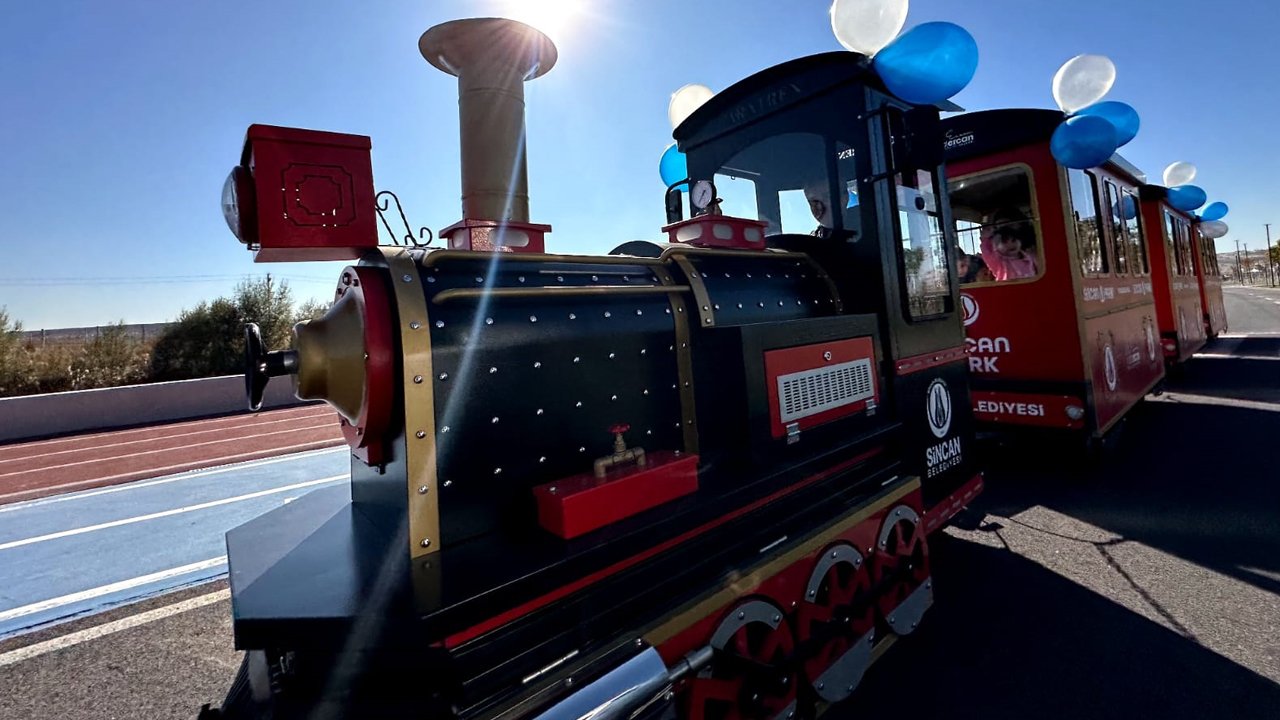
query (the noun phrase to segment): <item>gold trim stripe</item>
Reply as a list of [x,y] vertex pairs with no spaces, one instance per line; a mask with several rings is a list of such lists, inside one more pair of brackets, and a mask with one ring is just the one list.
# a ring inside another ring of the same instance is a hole
[[522,263],[564,263],[573,264],[580,263],[600,265],[628,265],[649,268],[662,264],[661,259],[626,256],[595,256],[522,253],[486,252],[463,250],[450,250],[442,249],[430,252],[422,262],[422,266],[430,268],[446,260],[494,261],[501,262],[505,260]]
[[[672,253],[669,258],[677,265],[686,276],[695,300],[697,313],[702,327],[713,327],[715,323],[714,307],[710,299],[708,292],[700,274],[686,255]],[[669,254],[664,252],[664,258]]]
[[[432,304],[443,304],[450,301],[463,299],[496,298],[562,297],[579,296],[674,294],[682,293],[690,290],[690,286],[678,285],[656,286],[634,286],[619,285],[615,286],[534,287],[530,288],[457,288],[441,291],[432,298]],[[655,272],[661,268],[654,267],[649,269]]]
[[685,453],[697,454],[699,451],[692,357],[691,338],[688,313],[685,309],[684,293],[691,291],[690,286],[676,285],[666,266],[652,268],[655,274],[666,289],[674,291],[669,297],[674,326],[675,346],[681,410],[681,426]]
[[659,646],[713,613],[733,602],[789,566],[815,553],[850,529],[878,512],[892,506],[904,497],[920,488],[919,477],[912,477],[895,488],[888,491],[849,515],[839,518],[798,546],[758,566],[729,585],[687,605],[661,624],[643,633],[644,640],[655,646]]
[[384,253],[395,295],[403,359],[404,436],[406,445],[408,537],[410,558],[417,558],[438,552],[441,548],[432,362],[428,309],[416,263],[407,250],[400,248],[384,247]]

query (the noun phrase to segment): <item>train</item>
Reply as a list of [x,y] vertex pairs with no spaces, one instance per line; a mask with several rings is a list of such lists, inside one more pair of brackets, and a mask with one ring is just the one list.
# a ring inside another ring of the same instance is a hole
[[983,490],[978,430],[1032,430],[1101,444],[1149,392],[1227,326],[1213,241],[1122,155],[1088,171],[1064,168],[1048,146],[1062,112],[1011,108],[941,117],[956,106],[907,103],[885,87],[868,58],[854,52],[820,53],[767,68],[717,93],[673,130],[689,171],[665,193],[664,242],[621,242],[607,255],[556,254],[551,225],[531,222],[524,133],[524,85],[555,68],[559,51],[543,33],[513,20],[483,18],[446,22],[423,33],[418,48],[428,64],[459,79],[462,218],[439,232],[440,247],[378,243],[383,193],[375,193],[369,136],[253,124],[222,193],[231,232],[262,262],[347,260],[325,317],[297,325],[291,349],[265,349],[255,327],[246,329],[246,394],[256,408],[271,377],[289,376],[299,398],[326,401],[336,412],[352,457],[350,485],[315,491],[227,533],[234,639],[245,658],[224,701],[201,718],[430,717],[488,720],[596,718],[807,719],[852,696],[868,667],[919,626],[934,599],[929,540]]
[[1200,233],[1196,217],[1167,203],[1167,188],[1147,183],[1145,175],[1118,153],[1091,170],[1065,168],[1053,158],[1049,140],[1064,118],[1062,112],[1038,109],[1001,109],[955,115],[942,121],[950,202],[956,218],[957,256],[975,416],[984,428],[1075,437],[1092,449],[1104,441],[1142,399],[1227,326],[1214,242]]
[[317,490],[230,531],[226,536],[235,646],[246,654],[223,703],[202,709],[202,718],[389,717],[477,718],[803,718],[850,697],[870,665],[920,625],[934,599],[928,540],[981,491],[960,287],[951,255],[941,107],[903,102],[884,87],[868,59],[854,52],[819,53],[765,69],[716,94],[673,131],[689,175],[666,195],[665,243],[625,243],[606,256],[549,253],[551,225],[531,222],[524,147],[524,85],[553,69],[559,54],[546,35],[513,20],[482,18],[446,22],[423,33],[418,47],[429,64],[458,78],[462,160],[462,219],[440,232],[441,248],[379,245],[369,137],[254,124],[223,190],[223,210],[232,231],[260,262],[348,259],[325,317],[297,325],[291,349],[265,349],[253,326],[246,331],[246,391],[255,406],[271,378],[289,376],[300,398],[326,401],[337,413],[352,456],[349,485]]

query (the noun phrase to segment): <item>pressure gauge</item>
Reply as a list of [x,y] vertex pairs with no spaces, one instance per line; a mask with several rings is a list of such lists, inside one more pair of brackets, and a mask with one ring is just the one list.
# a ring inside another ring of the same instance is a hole
[[701,210],[705,210],[711,203],[714,199],[714,189],[710,181],[704,180],[700,180],[693,184],[690,197],[693,206]]

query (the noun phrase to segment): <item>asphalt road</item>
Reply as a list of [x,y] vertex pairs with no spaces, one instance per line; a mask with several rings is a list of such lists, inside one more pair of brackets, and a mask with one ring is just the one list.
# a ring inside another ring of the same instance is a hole
[[[1163,396],[1148,399],[1127,424],[1123,440],[1102,469],[1045,456],[1036,448],[1009,445],[992,448],[987,491],[957,524],[931,544],[937,602],[918,631],[895,646],[863,682],[851,704],[834,708],[828,717],[1011,718],[1274,718],[1280,716],[1280,493],[1272,448],[1280,434],[1280,325],[1271,337],[1227,337],[1210,344]],[[192,718],[201,703],[219,701],[239,659],[232,649],[225,586],[216,582],[0,642],[0,718]],[[1268,319],[1260,298],[1227,290],[1232,326]],[[1239,319],[1240,303],[1261,319]]]
[[1280,288],[1272,288],[1253,286],[1227,285],[1223,288],[1224,298],[1228,316],[1229,334],[1280,334]]

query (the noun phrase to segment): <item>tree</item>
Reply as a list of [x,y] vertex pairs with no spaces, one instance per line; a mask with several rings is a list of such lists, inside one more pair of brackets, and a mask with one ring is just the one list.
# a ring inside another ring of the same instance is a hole
[[202,302],[196,308],[183,311],[176,322],[164,331],[157,341],[153,350],[150,364],[152,379],[156,381],[168,381],[231,374],[242,371],[243,332],[240,312],[233,302],[224,297],[210,302]]
[[296,314],[294,319],[296,323],[319,319],[328,311],[330,304],[313,299],[309,299],[300,306]]
[[291,330],[294,323],[294,311],[290,288],[286,282],[281,282],[276,286],[269,277],[263,280],[246,280],[236,286],[233,296],[233,301],[244,323],[251,322],[258,324],[265,346],[269,349],[277,349],[288,345],[291,337]]
[[22,324],[11,319],[5,307],[0,306],[0,397],[24,394],[33,383],[32,366],[29,354],[22,346],[21,337]]
[[157,341],[151,360],[152,379],[159,381],[196,378],[240,373],[244,371],[244,325],[249,322],[258,323],[266,348],[277,349],[289,346],[295,315],[289,287],[284,281],[276,284],[268,278],[257,280],[247,280],[237,285],[231,298],[221,298],[184,311],[176,322],[165,331]]
[[144,346],[130,337],[122,321],[102,329],[92,341],[82,347],[79,353],[72,361],[70,367],[71,383],[74,389],[85,389],[118,386],[142,381],[147,376],[147,360]]

